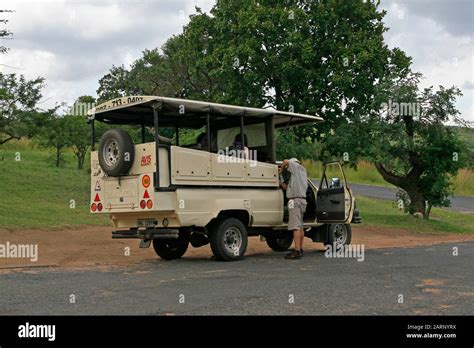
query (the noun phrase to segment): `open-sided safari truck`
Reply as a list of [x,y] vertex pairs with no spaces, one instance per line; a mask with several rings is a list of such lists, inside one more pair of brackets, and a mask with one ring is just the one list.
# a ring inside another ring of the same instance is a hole
[[[275,154],[275,128],[323,122],[320,117],[266,109],[260,109],[153,96],[135,96],[115,99],[102,104],[89,111],[88,119],[92,124],[91,182],[91,213],[108,214],[116,230],[112,232],[112,238],[139,238],[141,247],[148,247],[152,244],[157,254],[164,259],[179,259],[187,250],[189,243],[195,248],[209,243],[216,258],[222,260],[235,260],[243,257],[247,247],[247,236],[263,236],[272,250],[284,251],[292,245],[292,233],[287,230],[284,193],[279,186],[279,174]],[[325,165],[319,187],[309,180],[307,194],[307,209],[304,217],[305,235],[315,242],[349,244],[351,239],[350,223],[360,223],[353,193],[347,185],[341,165],[335,162]],[[142,142],[135,145],[129,134],[121,128],[108,129],[101,137],[98,151],[94,151],[95,137],[94,121],[117,125],[140,125]],[[190,129],[202,129],[195,145],[180,145],[180,134]],[[245,156],[233,147],[235,138],[240,133],[240,140],[248,138],[248,151]],[[173,141],[162,136],[163,129],[173,130]],[[147,132],[154,132],[154,142],[145,142]]]

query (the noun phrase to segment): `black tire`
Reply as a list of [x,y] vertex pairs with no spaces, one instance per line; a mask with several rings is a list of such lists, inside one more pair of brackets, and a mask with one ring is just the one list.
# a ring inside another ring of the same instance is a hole
[[342,244],[343,245],[349,245],[351,242],[352,234],[352,230],[350,224],[327,224],[328,232],[327,241],[323,244],[328,245],[332,245],[335,243],[338,245]]
[[153,239],[153,247],[157,255],[163,259],[168,260],[178,259],[182,257],[186,252],[188,248],[189,244],[189,238],[183,235],[179,235],[181,236],[177,239]]
[[286,231],[278,233],[274,231],[274,235],[267,235],[266,238],[267,245],[273,250],[276,251],[285,251],[289,249],[293,242],[293,232],[291,231]]
[[216,222],[212,228],[210,234],[210,244],[212,252],[217,260],[228,261],[235,261],[243,258],[248,243],[247,230],[243,223],[239,220],[235,218],[226,218]]
[[103,171],[110,176],[120,176],[128,173],[133,164],[135,152],[134,144],[129,134],[125,131],[121,129],[110,129],[105,132],[101,138],[99,145],[99,163]]

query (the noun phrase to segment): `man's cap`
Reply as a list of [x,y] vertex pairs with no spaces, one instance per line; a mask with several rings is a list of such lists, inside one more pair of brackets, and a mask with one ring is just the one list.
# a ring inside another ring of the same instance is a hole
[[299,164],[300,164],[300,161],[296,158],[291,158],[289,161],[295,162]]

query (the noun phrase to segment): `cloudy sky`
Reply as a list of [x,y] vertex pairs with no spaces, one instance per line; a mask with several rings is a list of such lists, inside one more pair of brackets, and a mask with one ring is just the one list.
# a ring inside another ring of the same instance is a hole
[[[70,103],[79,95],[94,95],[98,87],[98,80],[114,65],[128,65],[141,55],[141,51],[146,48],[160,47],[170,35],[179,33],[196,5],[209,12],[214,0],[174,0],[58,1],[38,1],[2,0],[0,8],[15,10],[7,16],[10,21],[7,26],[14,34],[14,39],[4,43],[11,48],[8,54],[0,56],[0,71],[4,73],[20,73],[29,78],[41,76],[46,79],[47,86],[43,94],[42,107],[48,107],[63,101]],[[382,7],[388,11],[385,21],[390,30],[385,36],[389,47],[400,47],[413,57],[414,69],[425,75],[424,85],[458,86],[464,94],[457,104],[464,118],[474,122],[474,71],[473,67],[474,51],[473,37],[474,3],[470,0],[382,0]]]

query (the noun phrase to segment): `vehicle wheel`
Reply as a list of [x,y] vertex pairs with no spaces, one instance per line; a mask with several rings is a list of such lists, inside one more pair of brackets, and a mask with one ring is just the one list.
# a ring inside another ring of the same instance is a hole
[[153,247],[157,255],[163,259],[168,260],[179,259],[184,255],[187,250],[189,244],[189,240],[187,237],[180,235],[179,239],[153,239]]
[[286,232],[279,233],[275,233],[275,235],[269,235],[265,236],[267,244],[272,250],[277,251],[285,251],[289,249],[293,242],[293,235],[292,231],[284,231]]
[[133,142],[129,134],[125,131],[121,129],[110,129],[105,132],[101,138],[99,145],[99,163],[103,171],[110,176],[117,176],[127,174],[133,164],[134,158],[134,152],[135,150]]
[[216,259],[226,261],[234,261],[242,258],[246,250],[248,241],[247,238],[247,229],[241,221],[235,218],[227,218],[219,221],[214,225],[210,234],[210,243],[211,249]]
[[328,240],[323,244],[328,245],[348,245],[351,243],[352,231],[350,224],[328,224]]

